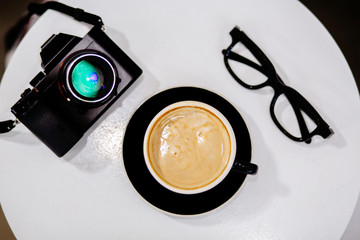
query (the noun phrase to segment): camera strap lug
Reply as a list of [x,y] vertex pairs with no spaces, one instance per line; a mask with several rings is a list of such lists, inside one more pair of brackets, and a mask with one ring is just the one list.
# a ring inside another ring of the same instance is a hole
[[34,87],[41,81],[45,78],[46,74],[44,72],[40,72],[30,81],[30,85]]

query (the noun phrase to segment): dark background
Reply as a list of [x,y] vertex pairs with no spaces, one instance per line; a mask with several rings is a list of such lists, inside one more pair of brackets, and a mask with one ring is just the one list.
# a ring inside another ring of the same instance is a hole
[[359,90],[360,86],[360,0],[302,0],[301,2],[321,21],[333,37],[343,53],[351,69]]
[[[360,4],[359,0],[302,0],[301,2],[319,19],[331,34],[339,46],[349,64],[359,89],[360,87],[360,8]],[[6,32],[19,18],[24,12],[29,2],[34,2],[34,0],[2,0],[0,10],[0,78],[2,77],[5,66],[4,59],[5,52],[4,49],[4,36]],[[0,208],[0,240],[11,240],[15,239]]]

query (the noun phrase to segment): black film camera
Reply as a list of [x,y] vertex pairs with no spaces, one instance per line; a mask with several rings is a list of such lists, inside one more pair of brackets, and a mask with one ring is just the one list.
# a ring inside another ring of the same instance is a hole
[[44,71],[37,74],[30,83],[33,89],[27,89],[22,93],[21,98],[11,109],[12,113],[30,130],[58,156],[62,156],[70,150],[94,123],[122,94],[141,74],[142,70],[103,32],[101,25],[101,19],[95,15],[57,3],[51,3],[50,8],[58,7],[69,15],[76,15],[76,19],[81,21],[94,22],[94,27],[82,38],[61,33],[52,36],[42,45],[40,54]]

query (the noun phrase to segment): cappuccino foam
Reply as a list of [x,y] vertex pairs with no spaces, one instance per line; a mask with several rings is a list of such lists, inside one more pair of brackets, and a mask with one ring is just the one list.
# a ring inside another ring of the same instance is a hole
[[147,141],[148,156],[151,166],[159,177],[168,184],[174,187],[187,190],[201,188],[215,181],[222,173],[226,167],[229,161],[231,150],[231,142],[229,134],[223,122],[214,114],[207,109],[196,106],[183,106],[171,109],[158,118],[152,128]]

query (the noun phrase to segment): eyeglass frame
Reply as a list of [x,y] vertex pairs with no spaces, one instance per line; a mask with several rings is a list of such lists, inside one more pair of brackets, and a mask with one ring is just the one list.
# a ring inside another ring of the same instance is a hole
[[[236,26],[232,29],[230,33],[232,40],[230,46],[222,51],[225,65],[230,74],[239,84],[248,89],[253,90],[259,89],[268,86],[272,87],[274,91],[274,96],[271,101],[270,106],[270,115],[276,126],[289,138],[295,141],[311,143],[312,136],[319,135],[325,139],[330,137],[334,132],[309,102],[298,92],[284,83],[276,72],[275,68],[271,62],[263,52],[247,35]],[[275,104],[278,98],[283,94],[287,98],[294,111],[300,130],[301,137],[296,137],[289,133],[280,123],[276,117],[275,112]],[[228,61],[228,59],[242,63],[251,67],[258,71],[268,78],[266,81],[260,84],[254,85],[250,85],[241,80],[232,69]],[[258,60],[261,65],[260,65],[232,51],[232,49],[237,43],[242,43],[253,55]],[[316,125],[316,128],[310,133],[301,111],[305,112]]]

